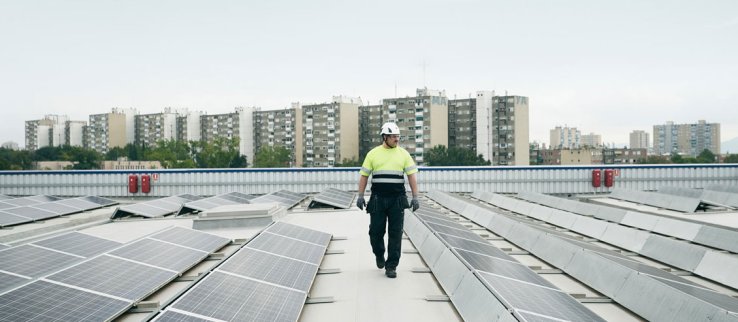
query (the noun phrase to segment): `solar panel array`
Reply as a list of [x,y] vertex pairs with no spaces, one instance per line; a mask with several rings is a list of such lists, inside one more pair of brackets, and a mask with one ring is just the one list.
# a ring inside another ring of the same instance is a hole
[[[92,243],[80,233],[73,236],[63,235],[56,244],[51,240],[42,241],[45,246],[54,246],[65,249],[65,253],[58,253],[56,257],[49,258],[49,254],[30,254],[35,259],[45,258],[42,265],[33,265],[9,263],[1,256],[9,250],[19,249],[15,253],[49,251],[45,248],[29,249],[22,246],[0,251],[0,263],[5,266],[0,270],[11,269],[25,273],[33,273],[33,277],[46,276],[41,279],[0,295],[0,321],[13,320],[84,321],[105,321],[112,320],[133,305],[159,289],[188,269],[200,262],[212,252],[221,248],[231,240],[221,237],[180,227],[175,227],[122,246],[106,240],[98,244]],[[86,260],[77,254],[94,254],[104,250],[108,251]],[[83,261],[70,267],[70,257]],[[109,247],[100,246],[107,243]]]
[[[554,266],[562,269],[568,274],[614,300],[647,320],[715,320],[738,313],[738,299],[708,289],[683,278],[589,243],[577,240],[560,232],[545,227],[539,222],[523,217],[501,213],[473,202],[460,199],[439,191],[432,191],[427,195],[438,202],[474,221]],[[477,192],[473,195],[480,200],[492,200],[494,204],[505,204],[506,208],[522,214],[528,213],[531,218],[551,222],[555,214],[549,212],[547,217],[531,215],[535,213],[544,214],[536,205],[526,205],[521,201],[493,193],[491,198],[483,198],[486,193]],[[722,272],[730,275],[735,269],[722,267]],[[730,259],[719,260],[722,266],[729,266]],[[590,220],[588,216],[579,216],[579,220]],[[689,257],[692,255],[681,252],[680,257]],[[622,231],[614,229],[614,233],[622,235]],[[631,234],[625,234],[624,238],[633,238]]]
[[622,200],[646,205],[688,213],[692,213],[700,208],[704,208],[703,202],[698,198],[693,198],[680,196],[676,196],[658,193],[617,188],[613,190],[609,196],[610,198]]
[[135,215],[149,218],[158,217],[162,217],[166,215],[177,213],[182,207],[186,203],[202,199],[201,197],[188,194],[183,194],[174,196],[128,205],[118,207],[111,217],[116,218],[128,215]]
[[285,223],[279,222],[269,227],[232,256],[218,268],[187,292],[157,317],[156,321],[204,321],[203,318],[230,321],[297,321],[323,256],[331,238],[329,234]]
[[0,227],[3,227],[52,218],[84,211],[109,206],[117,203],[113,201],[105,198],[91,196],[63,199],[51,196],[45,196],[41,195],[28,197],[0,200]]
[[328,207],[335,208],[346,209],[350,208],[354,198],[355,193],[340,190],[333,188],[328,188],[314,197],[308,206],[309,209],[316,208],[324,208]]
[[[482,282],[507,309],[515,312],[518,316],[522,312],[534,315],[541,319],[576,321],[603,321],[600,317],[589,310],[568,294],[562,291],[526,266],[495,247],[477,234],[440,212],[435,210],[428,205],[417,210],[414,214],[430,231],[450,249],[457,259],[461,261]],[[429,263],[432,269],[441,265],[447,265],[436,261],[448,261],[448,259],[438,259],[433,263]],[[462,276],[464,271],[458,271],[455,275]],[[432,258],[423,258],[428,262],[433,262]],[[413,235],[418,236],[416,233],[408,234],[412,240]]]
[[287,209],[289,209],[293,207],[299,203],[308,196],[307,195],[292,192],[287,190],[280,190],[275,192],[265,195],[260,196],[252,200],[251,203],[277,203],[283,206]]
[[245,204],[249,204],[256,197],[238,192],[231,192],[228,193],[188,202],[181,207],[179,214],[195,211],[204,211],[224,205]]

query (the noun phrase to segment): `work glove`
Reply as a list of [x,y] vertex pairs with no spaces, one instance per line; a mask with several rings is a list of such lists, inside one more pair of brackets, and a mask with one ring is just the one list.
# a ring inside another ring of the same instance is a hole
[[413,196],[412,200],[411,201],[411,207],[413,212],[420,208],[420,205],[418,200],[416,196]]
[[357,197],[356,205],[360,210],[364,210],[365,205],[366,207],[366,202],[363,196],[364,195],[361,195]]

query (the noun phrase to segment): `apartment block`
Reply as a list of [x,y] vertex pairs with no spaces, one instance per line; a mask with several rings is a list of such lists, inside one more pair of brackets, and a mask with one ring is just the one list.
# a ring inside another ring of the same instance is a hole
[[253,134],[254,130],[253,119],[253,112],[257,109],[253,107],[236,107],[234,113],[207,115],[200,116],[201,124],[201,140],[212,144],[216,138],[239,139],[239,148],[240,154],[246,156],[249,164],[253,164],[254,156],[254,143]]
[[200,111],[190,111],[186,109],[181,109],[176,111],[177,116],[176,121],[176,140],[187,142],[194,141],[200,141],[201,137],[201,116],[204,114]]
[[494,96],[492,100],[492,111],[489,123],[491,130],[491,136],[490,140],[492,148],[492,157],[491,161],[492,165],[529,165],[529,102],[528,97],[522,96]]
[[115,108],[109,113],[89,115],[89,123],[85,132],[85,139],[88,148],[95,150],[100,153],[107,153],[112,147],[123,147],[128,143],[127,114],[121,110]]
[[417,89],[415,97],[383,99],[383,118],[387,122],[395,122],[400,129],[400,145],[408,151],[419,166],[424,164],[424,152],[439,144],[448,147],[449,130],[448,115],[448,100],[444,91],[424,89]]
[[651,145],[650,136],[648,132],[641,130],[635,130],[629,134],[629,147],[632,149],[646,149],[650,152]]
[[302,106],[302,120],[304,135],[304,150],[303,159],[306,167],[316,167],[333,166],[338,163],[351,159],[358,160],[359,156],[359,108],[362,99],[342,96],[335,96],[330,103],[307,105]]
[[581,146],[586,147],[599,147],[603,146],[602,141],[602,136],[599,134],[591,133],[589,134],[585,134],[581,135],[580,140]]
[[670,121],[663,125],[655,125],[653,128],[653,150],[656,155],[668,155],[675,153],[682,155],[695,157],[701,153],[705,148],[716,154],[720,154],[720,123],[708,123],[704,120],[699,120],[698,123],[686,124],[675,124]]
[[64,135],[65,137],[65,142],[71,146],[83,147],[85,142],[84,136],[87,123],[86,121],[67,121],[66,123]]
[[448,147],[458,147],[472,150],[476,152],[477,146],[477,98],[468,98],[466,99],[458,99],[448,100]]
[[152,147],[156,146],[158,141],[167,140],[175,140],[177,132],[177,115],[172,112],[171,108],[165,108],[163,113],[145,114],[135,115],[135,130],[134,132],[136,144],[148,147]]
[[278,110],[272,110],[262,111],[257,109],[253,114],[254,141],[255,151],[259,151],[262,147],[274,147],[281,146],[286,148],[290,153],[290,167],[301,167],[303,164],[303,154],[302,149],[303,143],[302,116],[302,109],[299,103],[293,103],[291,108],[286,108]]
[[550,142],[549,147],[553,149],[557,148],[561,148],[576,149],[582,146],[581,141],[581,132],[575,127],[560,126],[556,126],[554,129],[550,130]]
[[640,163],[646,159],[648,154],[646,148],[617,148],[613,149],[603,149],[603,164],[635,164]]
[[359,161],[363,161],[367,153],[373,148],[382,144],[382,139],[380,134],[381,130],[381,126],[385,123],[388,116],[384,111],[383,105],[368,105],[359,107]]
[[[64,115],[45,115],[43,119],[37,120],[26,121],[25,126],[26,149],[33,150],[48,146],[60,146],[70,144],[70,142],[66,134],[70,123],[68,116]],[[75,122],[85,123],[83,121],[72,121]]]

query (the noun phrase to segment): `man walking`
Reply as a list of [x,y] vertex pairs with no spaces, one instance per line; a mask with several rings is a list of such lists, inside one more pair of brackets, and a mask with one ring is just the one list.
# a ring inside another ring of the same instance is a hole
[[[400,260],[404,215],[404,209],[410,208],[414,211],[419,208],[417,182],[415,176],[418,170],[410,154],[404,149],[398,146],[400,130],[395,123],[388,122],[383,125],[381,129],[383,144],[371,150],[366,156],[361,169],[358,190],[357,207],[370,213],[370,222],[369,233],[371,246],[376,259],[377,268],[385,268],[385,275],[390,278],[397,277],[396,268]],[[371,196],[368,206],[364,198],[364,193],[370,174],[372,178]],[[412,202],[408,204],[405,187],[404,175],[406,175],[412,192]],[[385,250],[384,237],[386,229],[388,233],[387,257],[385,261]]]

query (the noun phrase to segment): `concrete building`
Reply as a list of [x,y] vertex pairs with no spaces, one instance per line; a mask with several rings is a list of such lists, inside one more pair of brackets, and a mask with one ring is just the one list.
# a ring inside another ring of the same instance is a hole
[[599,147],[603,146],[602,141],[602,136],[599,134],[592,133],[588,134],[582,134],[580,138],[581,142],[582,147]]
[[493,91],[477,91],[476,96],[476,145],[476,150],[477,154],[481,154],[486,160],[492,160],[493,150],[492,124],[494,124],[493,117],[494,114],[492,108],[494,93]]
[[98,114],[89,115],[89,124],[85,133],[86,143],[88,148],[95,150],[100,153],[107,153],[112,147],[124,147],[128,142],[128,132],[127,123],[128,114],[122,110],[114,108],[110,113]]
[[522,96],[494,96],[492,104],[492,116],[490,124],[492,131],[492,159],[490,160],[492,165],[529,165],[529,106],[528,97]]
[[286,108],[278,110],[270,110],[266,111],[256,110],[253,114],[254,126],[254,144],[256,153],[263,147],[285,147],[290,153],[290,167],[299,167],[303,165],[303,134],[302,109],[299,103],[293,103],[291,108]]
[[581,147],[581,132],[575,127],[560,126],[556,126],[554,129],[550,130],[550,142],[549,146],[553,149],[558,148],[562,148],[575,149]]
[[716,154],[720,154],[720,123],[708,123],[704,120],[699,120],[698,123],[686,124],[675,124],[670,121],[663,125],[655,125],[653,129],[653,145],[654,153],[658,155],[668,155],[674,153],[682,155],[695,157],[701,153],[705,148]]
[[400,145],[412,155],[419,166],[424,164],[424,152],[437,145],[449,146],[448,141],[449,134],[448,127],[448,101],[445,91],[424,89],[417,89],[415,97],[383,99],[383,112],[387,115],[383,117],[383,121],[396,123],[400,129]]
[[359,160],[359,106],[362,105],[361,99],[342,96],[335,96],[330,103],[306,105],[302,109],[302,122],[304,134],[304,150],[303,158],[305,167],[330,167],[345,160]]
[[85,141],[84,137],[85,129],[87,125],[87,121],[67,121],[66,123],[64,135],[65,137],[64,141],[71,146],[83,147]]
[[216,138],[239,139],[239,148],[240,154],[245,156],[250,164],[253,164],[254,154],[254,144],[253,133],[254,131],[253,118],[254,107],[236,107],[233,113],[209,115],[201,115],[201,140],[212,144]]
[[645,149],[649,150],[651,146],[650,141],[650,135],[648,132],[641,130],[635,130],[629,134],[629,147],[632,149]]
[[388,114],[384,112],[383,105],[367,105],[359,107],[359,161],[363,161],[364,158],[371,149],[382,144],[381,134],[380,136],[381,127],[386,121]]
[[581,165],[602,164],[602,149],[590,148],[580,148],[578,149],[560,149],[559,155],[560,161],[557,165]]
[[158,141],[167,140],[175,140],[177,137],[177,116],[168,106],[162,113],[146,114],[135,115],[135,141],[137,145],[142,145],[148,147],[155,147]]
[[45,115],[43,119],[37,120],[26,121],[25,126],[26,149],[33,150],[48,146],[61,146],[67,144],[65,133],[68,120],[68,116],[64,115],[58,115],[48,114],[50,115]]
[[16,150],[14,151],[20,150],[20,148],[19,144],[13,141],[7,141],[1,144],[0,147],[10,150]]
[[616,148],[614,149],[604,149],[602,153],[603,155],[603,164],[636,164],[641,163],[647,158],[648,154],[646,148],[640,148],[636,149],[630,148]]
[[190,111],[186,109],[181,109],[176,111],[177,116],[176,127],[176,139],[180,141],[190,142],[191,141],[200,141],[201,137],[201,117],[204,113],[200,111]]
[[100,165],[102,170],[134,170],[157,169],[162,169],[163,167],[159,161],[130,161],[124,158],[114,161],[102,161]]
[[477,98],[468,98],[466,99],[458,99],[448,100],[448,147],[458,147],[472,150],[476,152],[477,148]]

